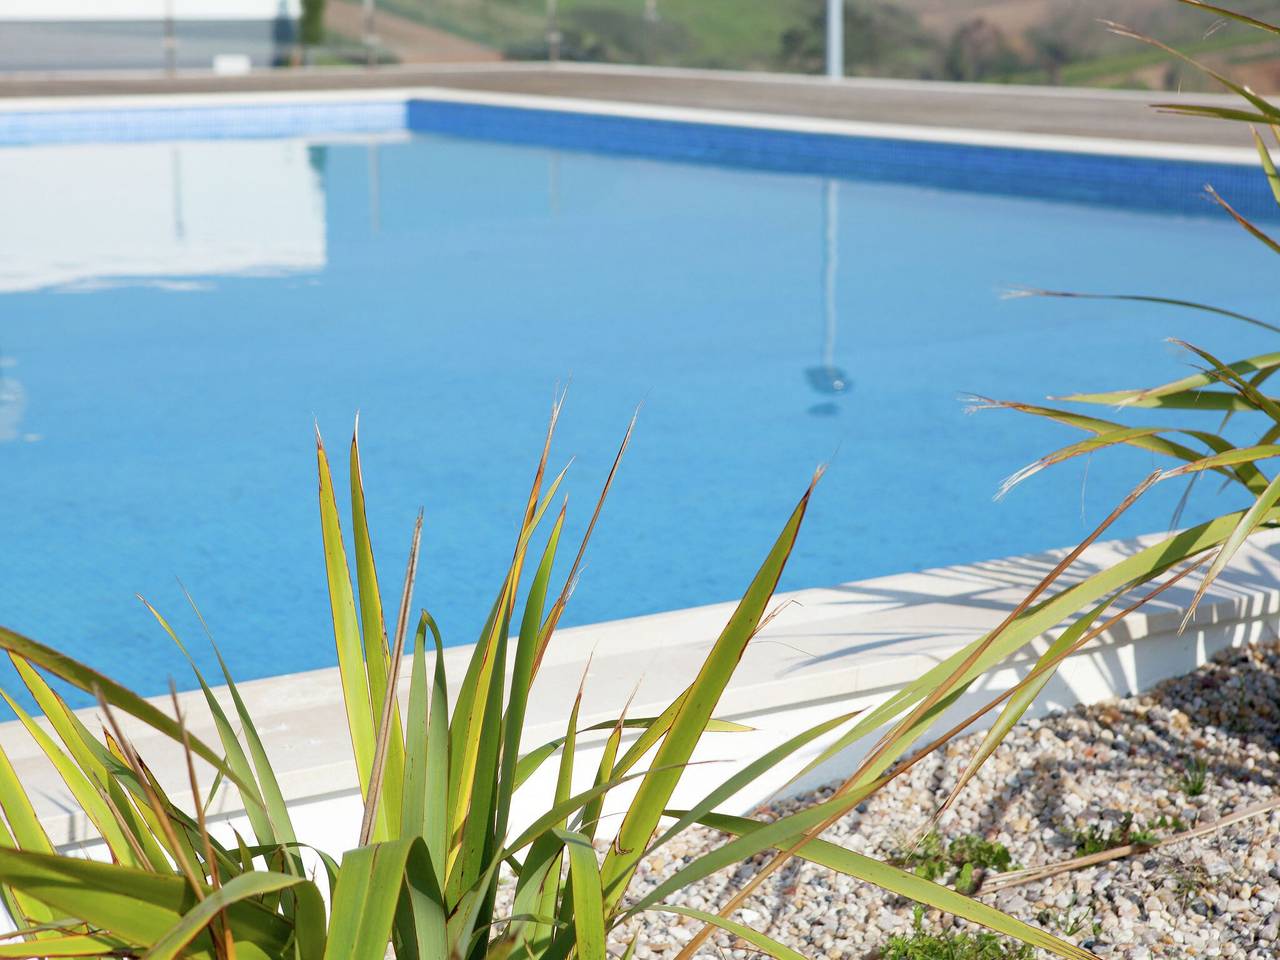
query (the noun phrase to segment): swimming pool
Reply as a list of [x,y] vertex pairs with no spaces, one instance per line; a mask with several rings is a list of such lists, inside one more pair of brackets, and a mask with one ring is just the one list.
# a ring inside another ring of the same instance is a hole
[[[782,586],[794,589],[1075,543],[1154,462],[1135,452],[1053,470],[992,503],[1000,479],[1073,434],[1009,414],[964,415],[963,392],[1032,400],[1053,393],[1137,385],[1181,374],[1185,362],[1162,338],[1179,335],[1227,356],[1272,349],[1268,335],[1248,326],[1154,306],[1000,299],[1012,285],[1166,294],[1265,315],[1277,295],[1268,253],[1194,196],[1204,178],[1266,190],[1252,169],[995,150],[974,154],[922,143],[786,139],[606,118],[412,102],[391,111],[368,105],[328,131],[274,121],[190,139],[58,133],[64,126],[0,126],[0,167],[10,225],[0,257],[0,621],[78,656],[150,694],[188,678],[181,660],[133,594],[144,594],[194,640],[199,632],[175,578],[193,593],[241,679],[333,664],[316,507],[312,424],[317,422],[340,465],[359,409],[368,502],[383,576],[396,581],[418,505],[427,508],[418,602],[434,611],[449,643],[473,642],[504,568],[555,385],[572,383],[553,460],[570,468],[570,535],[580,531],[635,405],[644,403],[632,444],[564,622],[585,623],[727,599],[741,591],[818,462],[831,461]],[[1116,536],[1165,527],[1180,490],[1157,490],[1114,529]],[[1187,519],[1232,506],[1205,483]]]

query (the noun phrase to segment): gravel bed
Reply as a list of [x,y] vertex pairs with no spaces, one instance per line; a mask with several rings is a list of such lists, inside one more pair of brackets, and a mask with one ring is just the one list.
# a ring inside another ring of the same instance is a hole
[[[1075,833],[1096,826],[1113,831],[1127,812],[1141,825],[1176,818],[1191,827],[1280,796],[1280,646],[1256,646],[1228,652],[1193,673],[1166,682],[1146,694],[1068,710],[1019,725],[939,823],[944,841],[971,833],[1006,844],[1016,864],[1032,868],[1076,856]],[[978,897],[1106,956],[1145,960],[1152,957],[1280,958],[1280,811],[1271,811],[1203,837]],[[811,957],[854,958],[875,956],[892,934],[911,932],[913,904],[825,869],[794,862],[769,879],[737,917]],[[969,735],[915,767],[828,831],[826,838],[856,851],[883,858],[899,852],[947,793],[979,740]],[[649,914],[635,956],[640,960],[674,956],[699,925],[676,915]],[[711,831],[690,831],[643,864],[635,889],[644,889],[722,838]],[[713,911],[765,862],[762,856],[685,892],[677,902]],[[698,956],[756,958],[759,953],[729,936],[717,935]],[[1186,766],[1198,760],[1205,765],[1205,791],[1192,797],[1180,784]],[[932,933],[970,925],[930,910],[923,926]],[[786,811],[829,794],[829,788],[771,808]]]

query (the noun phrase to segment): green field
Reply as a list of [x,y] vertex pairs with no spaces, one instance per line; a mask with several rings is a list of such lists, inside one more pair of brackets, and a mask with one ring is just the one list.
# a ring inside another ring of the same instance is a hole
[[[574,33],[616,55],[637,54],[634,58],[657,64],[767,70],[776,64],[783,32],[801,25],[815,6],[812,0],[657,0],[657,22],[644,19],[645,0],[559,0],[559,21],[568,41]],[[384,8],[504,51],[532,53],[545,40],[546,0],[381,0]]]
[[[1259,46],[1257,33],[1235,24],[1224,26],[1203,13],[1168,0],[1077,0],[1046,4],[1041,0],[950,0],[941,7],[938,0],[846,0],[847,73],[911,78],[1140,87],[1204,86],[1194,71],[1161,68],[1170,58],[1135,41],[1109,35],[1098,18],[1112,16],[1229,70],[1233,64],[1253,64],[1254,72],[1247,80],[1262,89],[1274,88],[1267,72],[1255,69],[1260,61],[1278,60],[1275,53]],[[557,0],[563,59],[729,69],[816,72],[822,69],[824,0],[651,0]],[[547,0],[379,0],[380,7],[488,46],[514,59],[546,58]],[[1264,16],[1272,12],[1270,0],[1237,0],[1241,8]],[[646,6],[658,16],[646,17]]]

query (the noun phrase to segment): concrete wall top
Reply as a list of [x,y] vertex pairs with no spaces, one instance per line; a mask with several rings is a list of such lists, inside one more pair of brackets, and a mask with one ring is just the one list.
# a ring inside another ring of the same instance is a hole
[[144,21],[163,20],[169,17],[179,20],[272,20],[282,18],[296,19],[301,13],[301,0],[0,0],[0,21]]

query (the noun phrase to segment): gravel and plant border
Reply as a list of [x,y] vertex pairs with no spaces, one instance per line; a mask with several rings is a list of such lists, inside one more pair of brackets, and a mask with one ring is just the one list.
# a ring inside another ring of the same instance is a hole
[[[1280,645],[1258,645],[1225,652],[1195,672],[1167,681],[1145,694],[1071,709],[1019,724],[939,823],[937,835],[912,846],[979,741],[971,734],[910,770],[833,827],[825,837],[858,852],[897,861],[962,889],[976,883],[980,899],[1108,957],[1226,957],[1259,960],[1280,956],[1280,811],[1275,808],[1192,839],[1163,843],[1183,832],[1280,798]],[[884,956],[887,960],[994,960],[1030,956],[1021,945],[981,936],[977,928],[831,871],[796,861],[768,881],[737,917],[810,957],[847,958]],[[641,960],[674,956],[699,926],[691,919],[664,915],[649,917],[634,956]],[[1003,871],[1054,864],[1125,843],[1140,847],[1128,856],[983,893]],[[722,838],[710,830],[692,831],[667,845],[642,867],[640,888],[653,883]],[[762,856],[683,892],[676,902],[713,911],[765,861]],[[698,955],[736,960],[757,955],[744,941],[719,934]],[[765,815],[778,815],[829,795],[830,788],[774,805]]]

